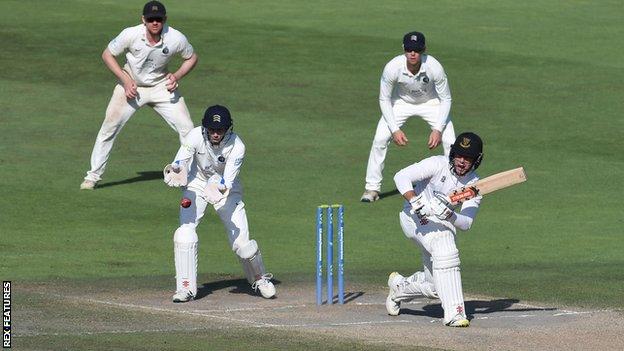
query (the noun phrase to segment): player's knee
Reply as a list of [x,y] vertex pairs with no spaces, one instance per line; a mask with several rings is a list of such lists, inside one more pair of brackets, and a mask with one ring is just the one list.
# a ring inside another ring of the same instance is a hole
[[432,256],[433,262],[433,270],[440,269],[446,269],[455,268],[460,266],[459,252],[456,250],[452,251],[438,254]]
[[235,250],[236,254],[242,259],[249,259],[253,257],[258,251],[258,246],[256,241],[254,240],[248,240],[248,241],[237,246],[235,242]]
[[179,243],[194,243],[198,241],[198,237],[196,232],[194,228],[190,226],[184,226],[184,225],[177,228],[174,234],[174,242]]

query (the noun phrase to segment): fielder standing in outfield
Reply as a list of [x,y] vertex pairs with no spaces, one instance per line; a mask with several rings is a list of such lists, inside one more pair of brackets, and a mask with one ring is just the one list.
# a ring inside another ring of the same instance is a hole
[[174,233],[174,249],[177,289],[172,302],[186,302],[193,299],[197,292],[197,256],[198,238],[196,230],[208,204],[212,205],[225,227],[231,247],[239,258],[247,278],[253,289],[258,290],[264,298],[272,298],[276,293],[274,285],[270,280],[273,274],[266,273],[261,253],[255,240],[250,240],[245,206],[242,200],[242,187],[238,178],[245,154],[245,147],[239,136],[232,131],[233,123],[229,110],[225,106],[216,105],[208,108],[204,115],[201,127],[194,128],[188,135],[176,155],[173,163],[165,167],[164,179],[167,184],[174,187],[183,187],[183,198],[191,200],[190,206],[180,208],[180,225]]
[[390,291],[386,301],[387,313],[394,316],[399,314],[401,301],[409,301],[418,296],[440,299],[444,313],[444,324],[453,327],[469,327],[469,322],[466,316],[461,282],[459,253],[455,241],[457,228],[464,231],[469,230],[476,216],[482,196],[477,196],[464,202],[458,213],[449,203],[446,195],[455,189],[471,185],[479,179],[475,171],[481,162],[483,156],[481,139],[475,133],[461,133],[451,147],[449,156],[433,156],[400,170],[394,178],[397,188],[406,200],[403,211],[399,215],[401,226],[406,237],[421,247],[423,269],[406,278],[396,272],[391,273],[388,280]]
[[400,129],[411,116],[419,116],[430,125],[431,131],[428,142],[429,149],[435,148],[442,142],[445,155],[448,155],[450,146],[455,139],[454,128],[449,114],[451,106],[451,95],[445,72],[441,64],[432,56],[424,54],[426,48],[424,35],[419,32],[410,32],[405,35],[403,39],[404,54],[397,56],[385,65],[381,79],[379,100],[382,116],[378,123],[369,157],[366,175],[365,191],[361,198],[361,202],[372,202],[378,200],[382,182],[382,174],[388,146],[391,139],[399,146],[407,145],[408,140],[404,132]]
[[[140,107],[147,105],[151,107],[175,130],[179,133],[180,141],[194,126],[183,98],[178,90],[178,81],[191,71],[198,59],[193,48],[182,33],[167,25],[166,9],[163,4],[157,1],[150,1],[144,5],[142,20],[142,24],[124,29],[117,37],[110,42],[102,54],[103,61],[119,80],[108,105],[104,121],[97,136],[91,156],[91,167],[79,188],[87,191],[94,188],[103,175],[115,138],[129,119]],[[178,70],[173,73],[168,72],[167,64],[177,54],[184,60]],[[115,57],[126,52],[127,63],[121,68]]]

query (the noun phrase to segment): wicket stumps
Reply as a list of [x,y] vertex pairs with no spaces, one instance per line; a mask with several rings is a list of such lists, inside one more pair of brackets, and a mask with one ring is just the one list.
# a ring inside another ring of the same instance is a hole
[[344,304],[344,209],[343,205],[337,204],[332,205],[321,205],[317,207],[316,240],[317,238],[316,265],[316,297],[317,305],[322,305],[323,256],[323,216],[325,211],[326,217],[327,244],[326,255],[327,293],[327,305],[333,304],[333,257],[334,249],[333,236],[334,232],[333,209],[337,210],[338,261],[337,259],[338,267],[337,271],[338,275],[338,304]]

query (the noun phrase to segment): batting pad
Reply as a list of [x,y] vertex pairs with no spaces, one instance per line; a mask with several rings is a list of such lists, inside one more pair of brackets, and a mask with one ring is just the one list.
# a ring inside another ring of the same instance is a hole
[[433,276],[436,289],[444,310],[444,323],[449,323],[458,313],[465,317],[465,308],[461,281],[459,253],[456,247],[453,234],[449,232],[445,232],[438,238],[432,242]]
[[176,273],[176,291],[189,290],[195,297],[197,293],[197,264],[198,238],[196,233],[193,229],[186,227],[179,227],[174,234],[174,253]]
[[255,240],[250,240],[246,245],[237,250],[237,253],[247,279],[250,284],[252,284],[262,276],[266,273],[261,253]]

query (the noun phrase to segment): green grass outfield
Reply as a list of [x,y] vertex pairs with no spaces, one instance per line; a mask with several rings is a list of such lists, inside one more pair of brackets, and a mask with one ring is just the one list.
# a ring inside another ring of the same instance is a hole
[[[390,271],[409,273],[419,268],[419,252],[404,238],[396,216],[403,203],[397,194],[373,204],[359,204],[370,145],[380,113],[377,101],[379,77],[384,64],[400,52],[403,33],[418,29],[427,35],[429,52],[445,66],[453,96],[452,113],[456,131],[475,130],[485,140],[485,158],[479,172],[482,176],[523,165],[529,182],[486,197],[472,231],[459,235],[464,290],[470,293],[568,305],[622,308],[624,292],[621,184],[624,166],[624,112],[623,11],[620,1],[503,1],[346,1],[166,2],[170,24],[187,35],[201,60],[180,85],[196,125],[207,105],[218,103],[231,107],[236,129],[248,147],[242,175],[252,237],[261,245],[267,268],[280,278],[313,284],[315,205],[328,202],[345,204],[346,227],[346,280],[383,285]],[[177,226],[179,191],[168,188],[159,177],[163,166],[173,158],[178,146],[177,136],[154,111],[144,108],[131,119],[117,139],[101,189],[92,192],[78,191],[115,79],[99,59],[103,48],[121,29],[138,23],[143,1],[54,1],[48,2],[3,0],[0,5],[3,20],[0,89],[0,229],[1,249],[0,276],[15,283],[57,278],[72,279],[154,277],[170,276],[173,291],[172,233]],[[209,211],[200,227],[200,273],[240,274],[240,269],[216,216]],[[427,127],[415,118],[404,129],[412,144],[405,148],[389,147],[383,191],[393,192],[393,172],[430,154],[426,149]]]

